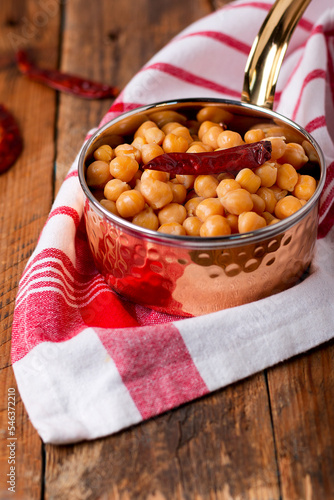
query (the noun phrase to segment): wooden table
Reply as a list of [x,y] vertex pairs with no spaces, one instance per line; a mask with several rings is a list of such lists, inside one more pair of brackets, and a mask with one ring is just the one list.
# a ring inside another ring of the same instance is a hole
[[184,27],[227,2],[212,0],[108,0],[13,0],[0,2],[0,99],[18,118],[24,137],[24,151],[16,165],[0,178],[0,207],[1,241],[0,245],[1,395],[1,475],[0,498],[35,499],[112,499],[119,500],[208,499],[230,500],[244,499],[325,500],[334,498],[334,346],[333,342],[168,413],[107,438],[66,446],[44,445],[31,424],[21,401],[16,406],[17,445],[16,462],[16,494],[7,491],[8,455],[6,445],[8,388],[16,386],[10,362],[11,325],[18,282],[26,263],[34,248],[55,196],[88,130],[97,125],[112,101],[88,101],[59,93],[23,78],[10,60],[19,43],[30,48],[41,66],[57,68],[123,87],[144,63]]

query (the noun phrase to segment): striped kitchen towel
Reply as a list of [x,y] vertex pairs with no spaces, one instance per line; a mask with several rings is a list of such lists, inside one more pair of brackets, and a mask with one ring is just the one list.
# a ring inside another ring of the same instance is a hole
[[[334,10],[331,0],[318,0],[310,4],[292,37],[278,81],[275,110],[296,121],[312,134],[323,149],[328,169],[327,178],[320,205],[320,223],[315,257],[310,274],[303,282],[288,290],[257,302],[195,318],[182,319],[159,313],[121,299],[110,290],[92,262],[82,218],[83,198],[77,175],[77,160],[72,166],[58,194],[35,249],[21,278],[14,314],[12,341],[12,360],[19,391],[31,421],[45,442],[66,443],[105,436],[195,399],[323,343],[333,337],[334,305],[332,298],[334,283],[334,149],[333,142],[334,120]],[[101,125],[121,112],[151,102],[184,97],[220,97],[240,100],[244,69],[251,45],[271,5],[270,1],[238,0],[188,27],[151,59],[126,87],[103,119]]]

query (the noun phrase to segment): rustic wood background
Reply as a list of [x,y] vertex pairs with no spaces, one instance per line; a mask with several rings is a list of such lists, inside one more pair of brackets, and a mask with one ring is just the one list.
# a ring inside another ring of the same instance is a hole
[[0,363],[0,421],[1,443],[0,466],[0,499],[68,499],[161,500],[236,500],[240,499],[265,500],[325,500],[334,498],[334,346],[333,342],[178,409],[104,439],[67,446],[44,445],[30,422],[17,390],[16,422],[17,432],[16,467],[16,494],[7,491],[8,458],[7,443],[7,389],[16,386],[10,361],[11,324],[18,283],[26,263],[34,248],[55,196],[88,130],[98,124],[112,101],[88,101],[58,93],[21,77],[11,60],[18,45],[29,47],[41,65],[56,68],[123,87],[148,59],[185,26],[229,2],[210,0],[3,0],[0,5],[0,99],[17,117],[24,135],[24,151],[15,167],[0,177],[0,312],[1,330]]

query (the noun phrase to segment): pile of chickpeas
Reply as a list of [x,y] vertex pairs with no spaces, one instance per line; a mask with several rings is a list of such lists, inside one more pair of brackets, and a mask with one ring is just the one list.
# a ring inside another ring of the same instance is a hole
[[[274,224],[298,211],[311,197],[315,191],[317,182],[313,176],[301,174],[297,171],[307,163],[309,159],[302,145],[297,142],[289,142],[280,127],[265,125],[249,129],[242,137],[238,132],[229,129],[228,125],[233,117],[227,110],[214,106],[205,106],[199,111],[194,120],[189,120],[182,114],[169,110],[153,112],[137,129],[130,141],[118,144],[115,148],[105,144],[94,150],[94,161],[88,165],[86,172],[87,184],[103,206],[110,212],[127,220],[138,226],[163,233],[205,237],[224,236],[236,233],[245,233]],[[269,139],[272,146],[271,159],[255,169],[243,168],[235,176],[229,173],[198,175],[173,175],[167,172],[145,169],[145,165],[154,158],[165,153],[180,152],[195,153],[210,152],[256,142]]]

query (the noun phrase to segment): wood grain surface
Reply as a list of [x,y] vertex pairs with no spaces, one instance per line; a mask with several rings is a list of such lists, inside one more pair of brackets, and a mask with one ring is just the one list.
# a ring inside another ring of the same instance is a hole
[[[24,151],[16,165],[0,178],[0,429],[1,443],[0,466],[0,498],[64,500],[145,500],[249,500],[329,500],[334,498],[334,342],[328,344],[234,385],[114,435],[93,441],[64,446],[44,445],[32,425],[19,396],[10,362],[10,339],[15,297],[19,280],[26,263],[34,248],[55,196],[89,129],[95,127],[108,109],[112,100],[88,101],[59,93],[28,80],[19,73],[12,61],[15,49],[22,45],[30,49],[36,61],[46,67],[57,68],[118,86],[122,88],[147,61],[185,26],[229,2],[220,0],[121,0],[15,0],[0,2],[0,99],[17,117],[24,135]],[[8,491],[8,388],[16,389],[16,494]]]

